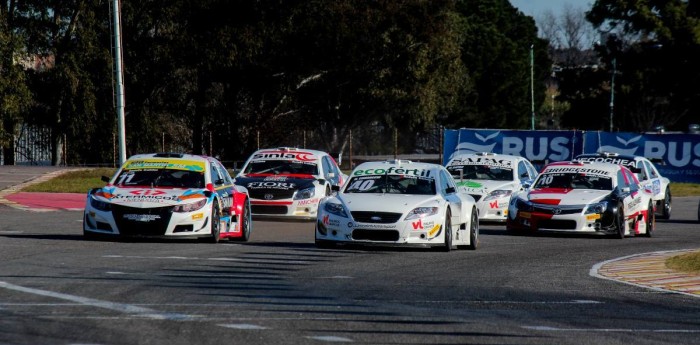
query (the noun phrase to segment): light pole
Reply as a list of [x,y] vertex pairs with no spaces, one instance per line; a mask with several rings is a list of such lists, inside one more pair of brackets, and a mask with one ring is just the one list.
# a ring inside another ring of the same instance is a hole
[[115,64],[116,66],[115,72],[116,76],[116,86],[117,90],[116,103],[119,146],[119,161],[120,167],[126,160],[125,124],[124,103],[124,88],[122,68],[121,34],[120,19],[121,14],[120,11],[120,0],[113,0],[113,7],[114,33]]
[[612,67],[611,86],[610,109],[610,118],[609,131],[613,133],[613,128],[614,106],[614,94],[615,86],[616,64],[616,58],[612,58]]
[[530,79],[531,101],[531,130],[535,130],[535,118],[534,95],[534,44],[531,44],[530,49]]

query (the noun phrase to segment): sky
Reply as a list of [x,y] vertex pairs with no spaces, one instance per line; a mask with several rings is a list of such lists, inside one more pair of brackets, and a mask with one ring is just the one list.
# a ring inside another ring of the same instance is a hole
[[589,9],[595,0],[510,0],[511,4],[527,15],[537,19],[545,12],[550,11],[556,16],[562,12],[567,5],[572,7],[575,9],[581,9],[585,11]]

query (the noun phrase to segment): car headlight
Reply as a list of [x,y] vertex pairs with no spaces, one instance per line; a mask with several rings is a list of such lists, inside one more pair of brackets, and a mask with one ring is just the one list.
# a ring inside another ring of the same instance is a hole
[[200,209],[204,207],[207,203],[207,199],[202,199],[198,201],[193,203],[192,203],[174,206],[176,207],[172,210],[175,212],[179,212],[181,213],[188,212],[192,212]]
[[110,211],[111,209],[111,205],[110,203],[99,200],[94,197],[90,197],[90,206],[94,208],[101,211]]
[[429,216],[434,215],[438,213],[438,207],[417,207],[419,208],[415,208],[409,212],[405,219],[406,220],[414,219],[419,218],[423,218]]
[[346,212],[342,204],[328,202],[324,204],[324,210],[329,213],[339,216],[344,217],[348,217]]
[[312,187],[300,190],[298,190],[295,194],[293,198],[294,200],[307,199],[312,198],[315,194],[315,190],[316,188],[312,186]]
[[602,202],[594,203],[587,206],[584,212],[584,214],[600,214],[604,213],[607,208],[608,203],[604,201]]
[[504,197],[508,197],[512,194],[512,190],[495,190],[491,192],[484,198],[484,202],[485,201],[502,198]]

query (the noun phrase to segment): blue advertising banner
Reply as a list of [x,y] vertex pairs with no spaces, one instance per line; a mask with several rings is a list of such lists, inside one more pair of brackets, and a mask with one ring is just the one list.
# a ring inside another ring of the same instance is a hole
[[653,161],[661,174],[674,182],[683,182],[700,183],[700,134],[645,134],[622,132],[545,131],[478,129],[444,130],[443,166],[457,153],[490,152],[523,156],[540,167],[543,163],[575,159],[578,154],[605,151],[629,155],[643,156]]
[[522,156],[535,163],[540,163],[568,160],[583,152],[583,131],[540,131],[516,130],[468,129],[460,129],[458,130],[445,130],[444,135],[443,165],[447,163],[455,153],[490,152]]
[[[605,132],[586,132],[584,138],[585,144],[584,149],[586,153],[593,153],[599,151],[615,152],[629,155],[642,156],[654,161],[657,168],[661,174],[674,182],[683,182],[700,183],[700,134],[645,134],[622,132],[615,133]],[[663,161],[657,164],[656,161]]]

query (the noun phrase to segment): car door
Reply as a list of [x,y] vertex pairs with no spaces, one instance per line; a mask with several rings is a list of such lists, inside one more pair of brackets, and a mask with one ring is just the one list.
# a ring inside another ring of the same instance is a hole
[[322,160],[323,172],[324,179],[325,179],[333,186],[340,186],[340,177],[335,165],[331,160],[330,156],[323,156]]
[[214,188],[220,200],[221,210],[223,214],[229,214],[233,203],[233,181],[228,173],[221,163],[214,161],[210,161],[210,172],[213,185],[214,183]]
[[646,189],[650,191],[655,199],[659,199],[663,198],[663,193],[665,192],[662,188],[662,184],[661,177],[651,162],[645,160],[641,162],[645,168],[647,173],[648,179],[647,181],[641,181]]
[[642,204],[643,198],[643,194],[640,189],[640,184],[633,173],[625,168],[618,171],[623,175],[623,179],[628,191],[625,195],[623,200],[625,212],[625,216],[628,217],[631,215],[646,209],[647,205]]

